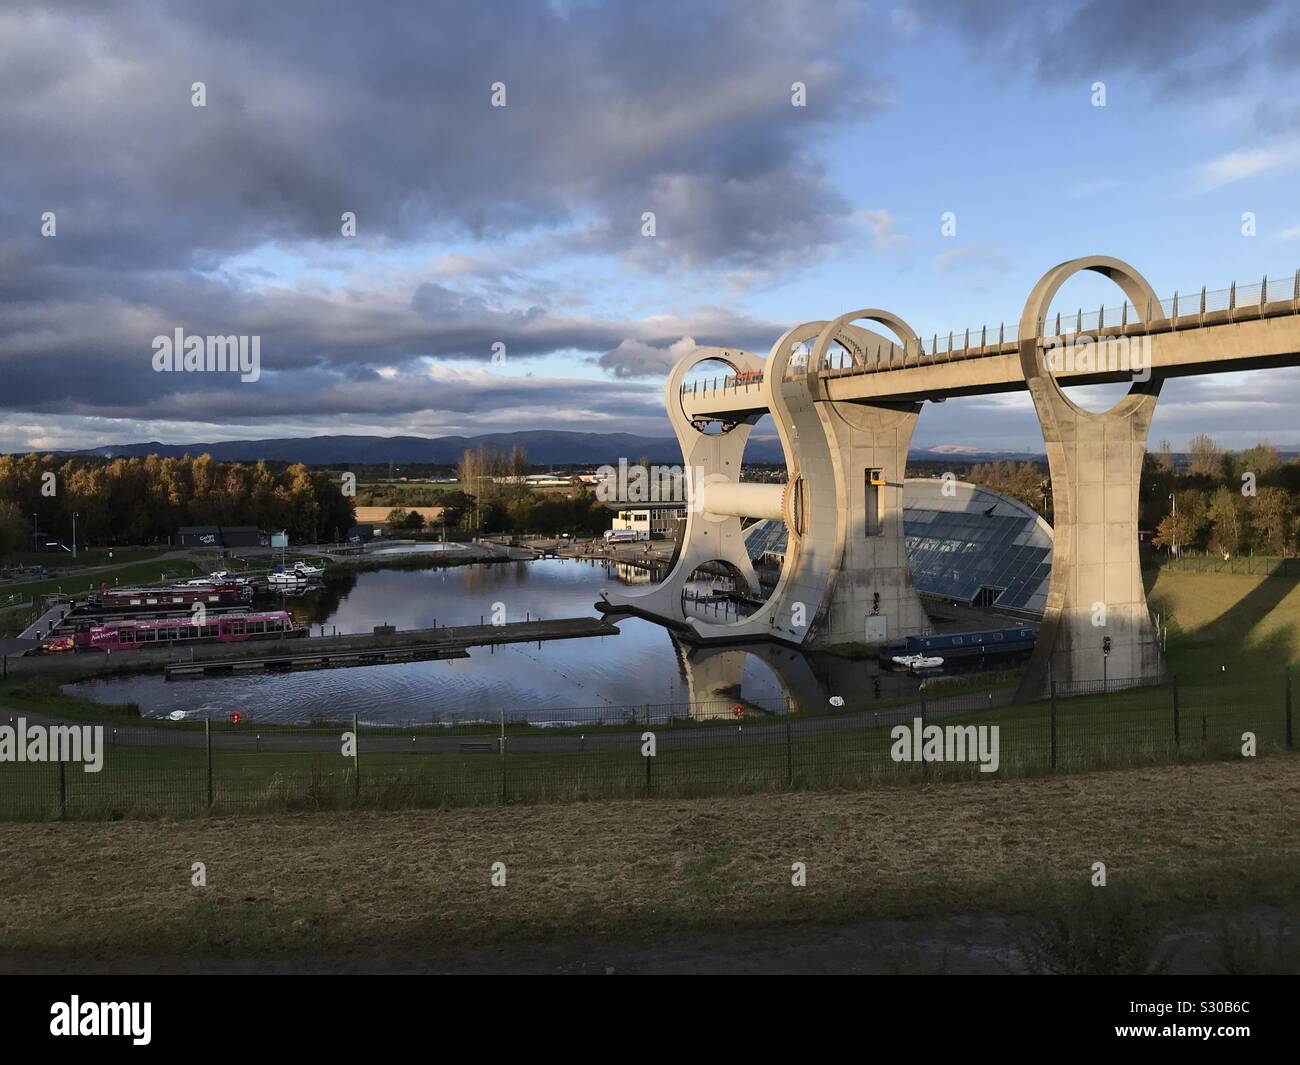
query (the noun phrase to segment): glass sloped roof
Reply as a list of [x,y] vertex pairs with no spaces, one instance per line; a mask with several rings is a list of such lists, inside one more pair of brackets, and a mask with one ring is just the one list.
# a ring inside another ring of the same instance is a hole
[[[921,479],[904,483],[904,531],[912,579],[919,592],[972,604],[987,587],[996,605],[1040,614],[1044,611],[1051,566],[1051,531],[1031,509],[992,490],[955,481],[952,495],[945,495],[942,482]],[[783,521],[760,521],[745,531],[750,557],[757,560],[764,552],[784,553],[787,537]]]

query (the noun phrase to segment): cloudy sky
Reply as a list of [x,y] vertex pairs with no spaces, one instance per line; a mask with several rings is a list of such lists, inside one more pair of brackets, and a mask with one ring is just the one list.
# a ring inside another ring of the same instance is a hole
[[[6,0],[0,21],[0,450],[343,433],[438,435],[546,428],[668,433],[661,393],[665,370],[692,345],[725,344],[763,353],[789,325],[868,305],[894,309],[924,334],[1017,319],[1029,288],[1055,262],[1096,251],[1130,260],[1164,295],[1294,274],[1300,255],[1300,13],[1285,0],[1059,0],[1055,5],[943,0],[892,5],[786,0],[611,2],[147,2]],[[1152,433],[1180,445],[1205,430],[1229,446],[1300,443],[1300,370],[1169,382]],[[915,443],[1040,450],[1041,436],[1026,396],[957,400],[923,412]],[[152,339],[175,333],[261,336],[262,378],[154,372]],[[1101,280],[1077,279],[1057,297],[1061,309],[1118,302]],[[806,85],[806,107],[791,106],[794,82]],[[956,215],[956,235],[940,232],[945,211]],[[356,236],[342,234],[344,213],[356,215]],[[493,84],[504,84],[505,107],[493,107]]]

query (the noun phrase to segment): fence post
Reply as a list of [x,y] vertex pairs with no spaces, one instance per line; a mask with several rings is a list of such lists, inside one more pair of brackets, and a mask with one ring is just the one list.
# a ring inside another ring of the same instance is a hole
[[787,705],[785,717],[786,750],[787,772],[787,780],[788,786],[793,787],[792,743],[792,734],[790,716],[791,707],[787,700]]
[[360,799],[360,746],[359,741],[358,718],[355,712],[352,716],[352,724],[354,759],[354,799]]
[[1293,723],[1291,675],[1289,666],[1285,670],[1285,744],[1287,749],[1293,749]]
[[505,716],[503,707],[500,711],[500,725],[499,748],[500,763],[499,802],[504,805],[506,798],[506,749]]
[[926,706],[925,683],[923,680],[920,689],[920,715],[919,719],[920,723],[921,743],[920,747],[921,755],[921,775],[923,780],[927,778],[928,774],[928,767],[924,757],[924,737],[926,713]]
[[66,763],[62,760],[57,761],[58,789],[58,799],[59,819],[62,820],[66,817]]
[[214,794],[213,779],[213,763],[210,724],[211,720],[205,717],[206,777],[206,784],[207,812],[212,813]]
[[1053,772],[1057,767],[1057,692],[1056,683],[1053,678],[1050,682],[1050,768]]
[[1178,684],[1176,674],[1171,676],[1172,707],[1173,711],[1174,743],[1180,754],[1181,742],[1180,708]]

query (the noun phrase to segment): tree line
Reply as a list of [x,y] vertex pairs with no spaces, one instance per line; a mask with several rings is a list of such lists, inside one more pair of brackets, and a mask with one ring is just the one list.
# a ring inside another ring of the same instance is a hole
[[214,460],[207,455],[166,458],[156,456],[107,459],[28,454],[0,456],[0,558],[56,540],[71,546],[74,513],[79,546],[149,545],[173,542],[178,527],[206,525],[253,525],[266,532],[286,530],[293,542],[313,542],[343,536],[355,522],[353,500],[344,494],[338,475],[296,464],[275,470],[262,461],[252,465]]
[[1167,442],[1145,457],[1143,479],[1144,525],[1155,530],[1153,546],[1171,553],[1206,552],[1229,557],[1245,554],[1294,555],[1300,542],[1300,462],[1284,459],[1273,445],[1263,443],[1239,452],[1220,449],[1214,439],[1203,433],[1192,440],[1186,465],[1176,462]]
[[[510,533],[597,535],[609,527],[612,515],[586,488],[577,487],[567,492],[536,493],[523,480],[530,468],[526,449],[516,446],[507,452],[482,444],[476,449],[466,450],[455,468],[459,487],[440,491],[434,505],[443,506],[443,521],[436,526],[472,535]],[[408,530],[417,530],[425,524],[419,513],[404,509],[415,504],[404,498],[389,515],[390,525]]]

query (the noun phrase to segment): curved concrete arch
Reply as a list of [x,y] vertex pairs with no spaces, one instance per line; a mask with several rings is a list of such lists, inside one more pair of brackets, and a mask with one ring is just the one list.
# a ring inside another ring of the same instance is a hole
[[1114,280],[1148,325],[1165,317],[1151,284],[1133,266],[1112,257],[1092,256],[1067,261],[1046,272],[1031,291],[1020,320],[1019,360],[1043,430],[1054,503],[1054,549],[1047,604],[1036,647],[1017,694],[1022,700],[1042,697],[1053,683],[1068,685],[1157,681],[1165,670],[1146,602],[1138,553],[1138,496],[1147,438],[1162,380],[1148,371],[1146,380],[1135,379],[1128,394],[1107,412],[1088,411],[1070,400],[1047,365],[1041,343],[1042,324],[1053,297],[1068,278],[1087,269]]
[[[1134,382],[1128,395],[1108,411],[1094,412],[1078,406],[1069,399],[1046,363],[1040,345],[1045,317],[1054,297],[1064,283],[1077,273],[1088,271],[1104,275],[1118,286],[1135,309],[1146,308],[1141,319],[1147,324],[1165,319],[1159,298],[1146,278],[1124,261],[1109,256],[1089,256],[1066,261],[1046,272],[1032,290],[1023,309],[1019,327],[1021,367],[1027,382],[1042,381],[1058,400],[1080,416],[1105,417],[1112,414],[1123,416],[1142,405],[1142,396],[1158,395],[1163,380],[1153,376],[1146,382]],[[1026,343],[1028,337],[1035,341],[1031,350]]]
[[[903,342],[904,352],[911,345],[919,346],[919,337],[902,318],[886,310],[878,308],[866,308],[846,313],[825,325],[809,355],[809,373],[820,372],[831,343],[841,339],[847,329],[859,321],[872,321],[886,326]],[[855,365],[863,365],[866,359],[855,358]]]
[[[687,462],[698,471],[693,483],[699,505],[690,507],[676,563],[661,585],[646,592],[607,594],[611,606],[648,614],[704,640],[750,641],[771,638],[798,645],[882,641],[928,630],[928,620],[909,576],[902,520],[902,480],[919,403],[866,405],[829,401],[823,394],[818,370],[831,343],[841,342],[861,364],[874,340],[878,352],[890,340],[855,323],[868,320],[888,327],[906,349],[919,347],[915,332],[897,314],[869,307],[831,321],[813,321],[793,327],[776,340],[765,363],[754,355],[717,348],[696,349],[677,363],[665,386],[666,404]],[[787,548],[774,590],[757,610],[741,620],[711,621],[687,615],[680,589],[699,565],[715,560],[734,569],[752,591],[758,588],[739,526],[742,516],[776,517],[778,510],[788,529]],[[763,367],[762,380],[752,408],[738,410],[734,429],[720,436],[702,434],[687,416],[681,401],[682,382],[693,367],[715,358],[742,372]],[[773,414],[789,476],[779,495],[775,485],[741,484],[738,471],[751,427],[764,410]],[[812,344],[807,373],[793,373],[795,352]],[[871,469],[888,476],[868,478]]]
[[763,358],[742,350],[718,347],[696,348],[677,362],[665,383],[665,406],[683,454],[688,497],[685,502],[687,513],[681,548],[667,577],[655,587],[639,592],[605,592],[606,601],[614,607],[643,613],[685,629],[696,628],[698,621],[685,615],[679,590],[692,573],[705,562],[720,561],[734,568],[752,590],[759,585],[745,547],[739,516],[706,514],[702,508],[703,489],[708,485],[738,483],[745,445],[761,413],[740,417],[729,431],[714,435],[699,431],[682,408],[680,398],[685,377],[700,362],[722,361],[741,372],[760,372],[764,366]]

